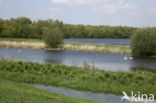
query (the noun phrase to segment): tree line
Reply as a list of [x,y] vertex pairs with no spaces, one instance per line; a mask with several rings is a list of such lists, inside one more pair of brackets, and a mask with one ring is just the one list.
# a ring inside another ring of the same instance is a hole
[[[130,38],[133,33],[137,28],[133,27],[121,26],[107,26],[99,25],[101,26],[83,25],[79,25],[65,24],[61,21],[49,19],[47,20],[43,20],[33,21],[29,18],[25,17],[20,17],[18,18],[13,18],[5,20],[4,19],[0,19],[0,37],[7,38],[43,38],[44,36],[45,31],[46,33],[47,28],[55,30],[54,33],[57,29],[57,31],[62,33],[64,39],[65,38]],[[56,29],[53,29],[54,28]]]
[[0,19],[0,37],[7,38],[37,38],[44,39],[48,47],[51,47],[56,48],[61,44],[63,43],[63,38],[128,38],[132,37],[132,44],[131,42],[132,52],[133,56],[137,57],[138,56],[155,56],[156,54],[156,29],[155,27],[151,28],[138,28],[123,26],[101,26],[103,25],[98,26],[84,25],[79,25],[65,24],[61,21],[49,19],[47,20],[43,20],[33,21],[30,19],[26,17],[21,17],[17,18],[13,18],[6,20]]

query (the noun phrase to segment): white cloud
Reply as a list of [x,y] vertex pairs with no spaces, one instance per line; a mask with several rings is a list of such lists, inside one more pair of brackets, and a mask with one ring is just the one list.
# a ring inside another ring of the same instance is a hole
[[139,16],[142,17],[140,16],[152,15],[150,14],[155,15],[156,13],[156,7],[155,6],[147,5],[148,6],[143,6],[139,7],[132,12],[135,16]]
[[70,0],[51,0],[52,3],[59,4],[72,4],[68,1]]
[[63,9],[58,7],[51,7],[53,8],[49,8],[49,10],[41,10],[40,13],[44,15],[50,14],[53,13],[61,13],[59,12],[63,11]]
[[123,8],[128,9],[137,9],[138,7],[137,6],[133,4],[127,4],[129,3],[122,5],[121,8],[122,8],[125,9]]
[[59,4],[64,4],[68,5],[77,4],[90,4],[99,3],[103,3],[108,1],[110,0],[51,0],[52,3]]
[[100,12],[111,13],[115,13],[126,10],[131,10],[131,11],[139,9],[138,8],[136,5],[128,3],[126,3],[122,0],[119,0],[119,2],[115,4],[108,3],[101,5],[103,6],[98,7],[94,7],[93,9]]
[[118,8],[116,5],[105,5],[101,7],[94,7],[93,9],[100,12],[113,13],[115,13]]
[[119,0],[119,4],[121,5],[125,2],[123,0]]

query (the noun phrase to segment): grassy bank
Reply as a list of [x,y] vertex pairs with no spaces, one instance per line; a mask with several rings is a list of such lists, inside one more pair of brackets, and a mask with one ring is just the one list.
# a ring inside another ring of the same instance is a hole
[[73,43],[64,43],[63,45],[63,49],[66,50],[71,50],[75,51],[73,50],[80,51],[95,52],[107,53],[120,54],[130,54],[131,52],[131,51],[130,47],[126,46],[120,46],[106,45],[102,45],[88,44]]
[[[78,51],[95,52],[111,53],[122,54],[127,54],[131,53],[131,51],[130,47],[124,46],[118,46],[106,45],[102,45],[88,44],[72,43],[68,43],[66,42],[60,46],[61,47],[56,50],[69,50]],[[55,50],[52,48],[46,48],[46,46],[42,40],[36,39],[23,39],[7,38],[1,38],[0,41],[0,47],[17,48],[25,48],[38,49],[42,49]]]
[[2,78],[6,80],[17,81],[15,82],[34,83],[41,84],[58,86],[70,88],[80,90],[96,92],[102,92],[109,93],[122,94],[123,90],[129,94],[133,91],[137,93],[138,93],[139,90],[141,93],[145,93],[149,94],[154,93],[152,94],[156,95],[156,75],[154,72],[146,71],[142,71],[138,70],[133,72],[110,72],[94,70],[90,70],[87,68],[82,69],[74,67],[69,67],[61,65],[42,64],[26,62],[21,62],[15,61],[17,62],[11,61],[6,61],[2,60],[4,61],[0,61],[0,78]]
[[35,39],[21,38],[0,38],[0,41],[8,41],[21,42],[44,42],[40,39]]
[[61,95],[55,93],[49,92],[42,90],[34,88],[35,87],[27,86],[25,85],[12,82],[8,82],[0,80],[0,103],[98,103],[93,101],[88,100],[78,99],[73,98]]

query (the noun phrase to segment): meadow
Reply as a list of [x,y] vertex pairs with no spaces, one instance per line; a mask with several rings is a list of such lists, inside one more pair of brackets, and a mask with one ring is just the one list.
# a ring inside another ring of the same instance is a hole
[[64,87],[78,90],[95,92],[106,93],[112,93],[121,95],[123,91],[124,91],[129,94],[133,91],[137,93],[139,91],[142,93],[152,94],[156,95],[156,77],[155,72],[148,71],[144,70],[141,68],[137,68],[132,72],[112,72],[93,69],[86,68],[70,67],[62,65],[46,64],[33,63],[29,62],[15,61],[5,60],[1,60],[0,63],[0,78],[5,79],[3,80],[8,80],[21,83],[35,84],[54,85],[52,86]]
[[39,89],[29,86],[25,84],[21,84],[13,82],[8,81],[0,80],[0,103],[97,103],[99,102],[91,101],[92,100],[78,99],[69,97],[54,93]]

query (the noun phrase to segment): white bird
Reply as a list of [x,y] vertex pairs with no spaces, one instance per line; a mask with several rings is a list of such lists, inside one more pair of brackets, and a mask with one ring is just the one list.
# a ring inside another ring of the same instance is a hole
[[129,58],[125,57],[124,56],[124,60],[127,60]]
[[22,52],[21,51],[19,48],[18,52]]
[[134,59],[132,58],[134,57],[129,57],[130,60]]

